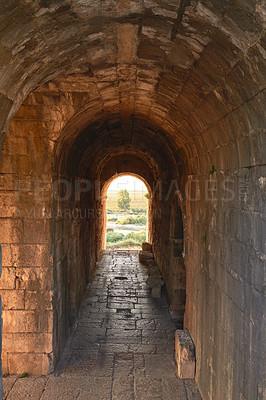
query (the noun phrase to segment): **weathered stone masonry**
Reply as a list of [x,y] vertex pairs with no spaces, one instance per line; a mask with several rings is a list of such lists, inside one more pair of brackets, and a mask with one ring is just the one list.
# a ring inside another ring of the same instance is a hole
[[[185,311],[184,326],[188,328],[196,347],[196,377],[203,399],[234,398],[263,399],[263,265],[265,261],[265,48],[264,43],[265,11],[262,1],[150,1],[103,2],[82,0],[52,2],[24,0],[12,0],[0,5],[0,135],[3,146],[0,167],[0,242],[3,246],[3,270],[0,284],[3,303],[3,373],[22,373],[45,374],[54,368],[66,340],[69,328],[74,322],[86,282],[92,280],[103,243],[105,192],[106,185],[116,174],[130,173],[141,177],[151,188],[149,232],[154,254],[166,284],[168,295],[174,309]],[[58,178],[70,183],[71,194],[63,200],[65,187],[55,195]],[[76,190],[80,180],[91,183],[90,190]],[[94,217],[81,218],[88,208]],[[183,237],[179,231],[182,217]],[[78,209],[78,217],[71,212]]]
[[[0,320],[0,340],[2,344],[2,330],[3,326],[2,313],[2,300],[0,297],[0,315],[1,313]],[[0,365],[0,397],[4,396],[3,395],[3,390],[2,379],[3,375],[2,370],[2,360],[1,358]],[[0,278],[2,274],[2,247],[0,244]],[[1,347],[1,354],[2,352],[2,345]]]

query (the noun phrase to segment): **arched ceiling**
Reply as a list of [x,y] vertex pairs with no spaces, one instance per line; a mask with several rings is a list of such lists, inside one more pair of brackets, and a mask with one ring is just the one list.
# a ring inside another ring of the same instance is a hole
[[[99,142],[107,137],[115,139],[115,135],[119,131],[119,145],[134,144],[134,139],[142,136],[143,142],[162,140],[163,146],[172,149],[172,158],[176,160],[179,154],[191,164],[191,170],[198,171],[204,160],[206,167],[215,162],[221,168],[228,168],[236,165],[245,166],[263,163],[260,142],[263,129],[264,102],[263,97],[265,61],[264,39],[265,19],[266,12],[261,0],[228,0],[221,1],[197,0],[122,0],[118,1],[82,0],[11,0],[0,5],[0,94],[2,119],[0,126],[3,138],[11,119],[21,103],[30,92],[50,81],[41,91],[50,97],[55,89],[74,105],[76,115],[67,115],[69,134],[65,126],[64,137],[74,143],[79,143],[78,134],[87,130],[86,126],[98,125]],[[245,146],[250,148],[249,153],[243,157]]]
[[[83,124],[82,117],[90,114],[85,108],[85,112],[74,116],[69,123],[65,126],[57,142],[56,152],[55,171],[59,168],[62,173],[74,176],[89,176],[94,179],[100,176],[103,168],[107,168],[106,164],[115,157],[117,159],[121,159],[121,156],[133,157],[132,160],[140,157],[153,171],[153,179],[166,178],[170,179],[177,166],[181,161],[175,142],[168,136],[153,125],[145,120],[135,118],[131,120],[128,130],[123,126],[123,121],[120,115],[112,114],[108,117],[102,117],[87,126]],[[83,125],[86,126],[83,130],[79,130]]]
[[106,196],[110,185],[113,181],[119,177],[129,175],[141,180],[145,185],[149,194],[153,195],[154,184],[155,180],[154,171],[151,166],[140,156],[133,154],[126,153],[126,154],[119,155],[111,157],[107,162],[105,162],[99,176],[99,180],[101,183],[102,192],[102,196]]

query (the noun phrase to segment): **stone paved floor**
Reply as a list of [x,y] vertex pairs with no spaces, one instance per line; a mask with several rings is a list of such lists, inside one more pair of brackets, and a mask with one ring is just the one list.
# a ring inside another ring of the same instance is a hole
[[77,324],[63,353],[56,372],[46,377],[29,377],[21,379],[11,376],[4,379],[5,394],[4,399],[13,400],[31,399],[52,400],[165,400],[197,400],[201,399],[194,380],[182,380],[177,377],[174,359],[174,332],[178,323],[169,312],[167,299],[165,295],[160,299],[151,298],[145,282],[147,278],[146,268],[140,265],[136,251],[117,251],[115,252],[106,252],[92,284],[88,286],[80,311]]

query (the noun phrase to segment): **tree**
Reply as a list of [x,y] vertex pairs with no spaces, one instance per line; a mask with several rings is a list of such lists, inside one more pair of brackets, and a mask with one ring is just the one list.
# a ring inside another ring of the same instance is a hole
[[117,207],[118,205],[119,209],[124,210],[124,211],[129,209],[130,207],[130,205],[131,199],[127,190],[128,189],[121,189],[118,194],[117,201]]

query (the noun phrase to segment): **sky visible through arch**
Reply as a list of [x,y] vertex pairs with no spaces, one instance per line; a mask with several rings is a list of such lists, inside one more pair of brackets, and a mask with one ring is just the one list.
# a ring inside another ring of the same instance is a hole
[[134,177],[126,175],[124,175],[114,180],[110,185],[108,189],[108,192],[116,192],[122,189],[126,189],[130,192],[140,192],[147,193],[147,189],[144,183],[140,180]]

